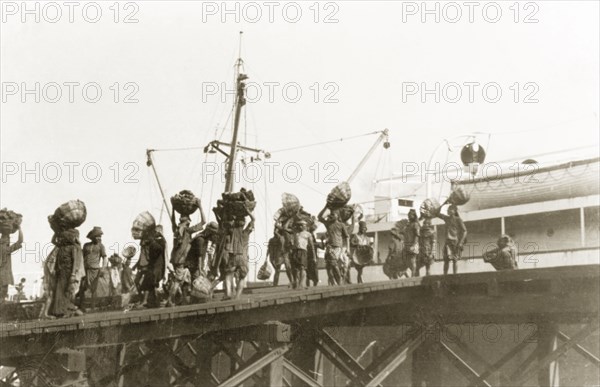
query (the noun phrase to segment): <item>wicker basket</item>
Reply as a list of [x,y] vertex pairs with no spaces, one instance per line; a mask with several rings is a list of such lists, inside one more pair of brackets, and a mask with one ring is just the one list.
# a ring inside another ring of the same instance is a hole
[[0,233],[5,234],[10,234],[16,232],[19,228],[22,222],[22,215],[6,209],[6,208],[0,210]]
[[77,200],[71,200],[71,201],[64,203],[55,210],[54,214],[48,217],[50,225],[53,231],[57,232],[78,227],[85,222],[87,215],[87,210],[84,202]]

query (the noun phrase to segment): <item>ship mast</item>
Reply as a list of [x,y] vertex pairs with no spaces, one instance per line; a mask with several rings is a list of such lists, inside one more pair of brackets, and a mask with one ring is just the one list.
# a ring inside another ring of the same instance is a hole
[[245,80],[249,78],[246,74],[242,74],[240,70],[241,70],[243,63],[241,56],[241,41],[243,32],[240,31],[239,55],[236,64],[236,85],[235,108],[235,113],[233,127],[233,133],[230,152],[227,163],[225,192],[231,192],[233,191],[235,176],[235,167],[238,144],[239,123],[241,114],[242,107],[246,104],[245,91]]

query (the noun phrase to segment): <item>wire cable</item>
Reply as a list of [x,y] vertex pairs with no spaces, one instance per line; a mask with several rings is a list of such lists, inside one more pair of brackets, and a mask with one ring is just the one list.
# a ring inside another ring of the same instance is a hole
[[333,143],[346,141],[349,140],[368,136],[381,133],[379,130],[375,132],[342,138],[315,143],[286,148],[275,150],[270,152],[271,154],[276,153],[283,152],[311,147]]

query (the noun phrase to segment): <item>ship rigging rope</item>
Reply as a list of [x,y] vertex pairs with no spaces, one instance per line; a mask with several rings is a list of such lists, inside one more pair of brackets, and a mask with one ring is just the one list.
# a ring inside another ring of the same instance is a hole
[[[214,183],[215,179],[215,174],[212,174],[211,179],[211,186],[209,198],[209,206],[211,206],[213,202]],[[209,221],[212,216],[213,215],[212,210],[209,210],[209,215],[208,213]]]
[[[311,185],[304,183],[300,181],[298,181],[298,185],[299,184],[315,192],[324,197],[325,197],[327,196],[328,195],[316,189]],[[275,169],[280,169],[276,167],[275,167]],[[281,168],[280,171],[282,171]]]
[[[381,133],[380,131],[377,131],[369,133],[347,137],[315,143],[307,144],[288,148],[284,148],[269,152],[272,154],[275,153],[279,153],[289,151],[324,145],[332,143],[341,142],[358,138],[365,137]],[[204,149],[204,147],[198,146],[193,147],[169,148],[156,149],[152,149],[153,152],[161,152],[180,151],[197,150]],[[226,123],[221,130],[221,132],[218,137],[219,140],[221,140],[227,125],[229,118]]]
[[315,143],[286,148],[275,150],[270,152],[271,154],[281,152],[289,151],[294,150],[323,145],[331,143],[340,142],[357,138],[359,138],[381,133],[380,131],[376,131],[370,133],[342,138]]
[[[200,176],[201,174],[200,191],[200,196],[201,198],[204,192],[204,188],[205,178],[201,171]],[[208,151],[204,156],[204,164],[207,164],[208,156]]]
[[[269,231],[268,227],[269,221],[272,217],[273,216],[269,216],[270,209],[269,206],[265,206],[265,212],[264,210],[265,218],[265,224],[264,222],[265,228],[265,235],[269,235]],[[264,183],[264,189],[265,203],[269,202],[268,190],[267,179],[265,178],[263,179]]]
[[147,168],[147,182],[149,187],[150,195],[150,206],[154,212],[155,208],[155,204],[154,199],[155,188],[152,183],[153,179],[153,177],[151,173],[150,168]]
[[[136,192],[134,196],[133,197],[133,202],[128,206],[130,210],[129,211],[129,218],[132,219],[134,218],[136,209],[136,206],[139,202],[140,193],[142,184],[136,184]],[[148,167],[147,169],[147,176],[146,180],[148,184],[149,186],[150,184],[150,172]]]
[[[443,180],[442,178],[442,182],[441,182],[438,195],[435,197],[439,200],[440,199],[443,192],[444,187]],[[444,165],[447,165],[449,160],[450,152],[446,152],[446,156],[445,160]],[[433,192],[433,189],[432,190]]]
[[378,172],[380,169],[382,161],[383,156],[383,152],[381,152],[377,161],[375,172],[375,176],[377,176]]

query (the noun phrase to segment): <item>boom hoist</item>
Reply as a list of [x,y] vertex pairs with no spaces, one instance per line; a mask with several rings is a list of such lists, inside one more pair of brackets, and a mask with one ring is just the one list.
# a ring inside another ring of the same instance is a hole
[[362,159],[349,177],[346,181],[349,183],[351,183],[361,170],[370,158],[380,144],[383,143],[384,149],[389,149],[390,145],[389,138],[389,129],[385,129],[382,131],[374,132],[369,134],[375,134],[379,133],[379,136],[375,142]]

